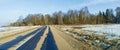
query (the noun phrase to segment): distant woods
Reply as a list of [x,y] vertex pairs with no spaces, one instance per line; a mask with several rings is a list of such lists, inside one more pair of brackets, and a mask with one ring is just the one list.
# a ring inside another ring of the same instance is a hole
[[99,11],[98,14],[92,14],[89,12],[87,7],[86,7],[82,8],[82,9],[78,11],[79,10],[70,10],[66,13],[64,13],[61,11],[53,13],[52,15],[48,14],[45,15],[41,14],[30,14],[23,19],[24,18],[20,17],[19,18],[15,23],[11,23],[10,26],[26,26],[41,25],[71,25],[86,24],[105,24],[112,23],[110,24],[116,23],[120,23],[120,7],[118,7],[113,11],[117,12],[114,14],[112,9],[106,9],[106,11],[104,12]]

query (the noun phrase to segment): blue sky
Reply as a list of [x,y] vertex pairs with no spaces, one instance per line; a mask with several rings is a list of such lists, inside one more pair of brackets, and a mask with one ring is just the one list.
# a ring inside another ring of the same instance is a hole
[[88,7],[90,12],[94,14],[95,14],[100,11],[104,11],[108,8],[110,8],[114,10],[115,8],[119,6],[120,8],[120,0],[0,0],[0,26],[3,25],[10,24],[8,23],[14,22],[20,17],[18,16],[22,16],[24,17],[29,14],[36,14],[40,13],[45,14],[51,14],[57,11],[61,11],[65,12],[69,10],[70,9],[76,10],[75,9],[79,10],[84,7],[86,6]]

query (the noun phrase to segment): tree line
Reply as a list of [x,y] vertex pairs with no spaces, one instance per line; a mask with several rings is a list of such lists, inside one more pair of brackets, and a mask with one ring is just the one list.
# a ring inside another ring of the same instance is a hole
[[109,24],[107,23],[115,24],[113,23],[117,24],[115,23],[120,23],[120,7],[117,7],[115,10],[116,13],[113,12],[113,9],[106,9],[106,11],[104,12],[99,11],[98,14],[92,14],[89,12],[87,7],[85,7],[80,10],[68,10],[67,13],[65,13],[61,11],[53,13],[52,15],[48,14],[42,15],[44,14],[30,14],[24,18],[23,18],[20,16],[18,20],[15,22],[10,24],[10,26],[26,26],[41,25],[71,25],[86,24]]

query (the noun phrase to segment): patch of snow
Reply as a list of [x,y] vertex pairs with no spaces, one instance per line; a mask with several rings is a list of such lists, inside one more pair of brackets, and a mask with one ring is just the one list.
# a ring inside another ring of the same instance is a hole
[[[112,34],[120,35],[120,25],[97,25],[99,26],[94,26],[83,28],[81,29],[84,30],[91,30],[101,32]],[[97,32],[97,34],[98,34],[98,33]]]
[[72,28],[68,27],[64,27],[66,28],[63,28],[61,29],[65,31]]
[[120,25],[118,24],[114,25],[94,25],[90,27],[87,26],[86,28],[82,28],[81,30],[90,30],[95,31],[94,34],[99,35],[106,35],[106,37],[105,38],[109,40],[115,39],[116,38],[120,38]]
[[1,27],[0,30],[0,34],[6,32],[10,31],[14,31],[26,28],[27,27]]

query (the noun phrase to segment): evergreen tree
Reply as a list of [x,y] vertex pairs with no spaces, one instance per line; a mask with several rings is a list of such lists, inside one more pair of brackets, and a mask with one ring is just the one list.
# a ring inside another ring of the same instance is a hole
[[120,23],[120,7],[118,7],[115,9],[116,13],[116,20],[115,18],[116,22],[116,23]]

